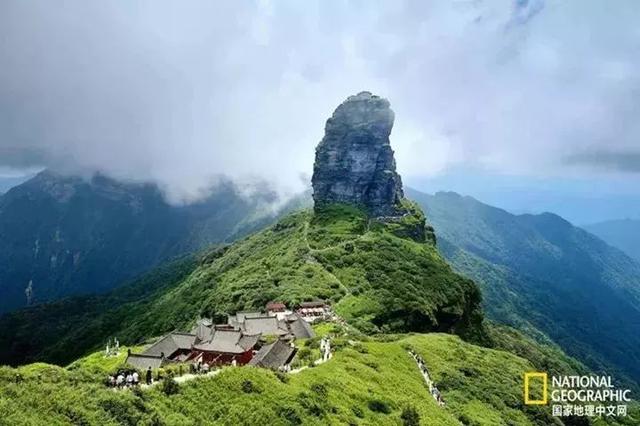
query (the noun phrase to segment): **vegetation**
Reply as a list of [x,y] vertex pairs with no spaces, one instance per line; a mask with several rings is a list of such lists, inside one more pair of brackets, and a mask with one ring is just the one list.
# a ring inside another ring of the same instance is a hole
[[303,211],[286,217],[273,226],[227,248],[210,251],[198,259],[189,258],[152,272],[134,284],[117,289],[108,295],[69,300],[16,313],[0,319],[0,362],[14,363],[22,359],[66,363],[91,350],[100,349],[109,337],[117,336],[123,343],[134,344],[175,329],[187,329],[199,315],[222,319],[226,314],[246,309],[261,309],[269,300],[281,300],[292,305],[308,300],[323,299],[333,304],[338,312],[364,332],[451,331],[478,341],[486,337],[482,328],[479,291],[473,282],[454,273],[430,242],[396,236],[397,224],[370,226],[366,215],[359,209],[343,205],[333,205],[320,212]]
[[[136,317],[144,313],[149,303],[184,280],[198,265],[197,256],[186,256],[156,269],[130,284],[121,287],[105,295],[77,297],[31,308],[2,316],[0,320],[0,364],[15,364],[36,361],[45,361],[64,365],[93,350],[97,350],[103,347],[109,339],[117,335],[128,321],[134,322]],[[150,328],[148,336],[164,332]],[[143,340],[143,335],[138,335],[135,339],[131,338],[130,342]],[[215,251],[206,257],[211,257]]]
[[[102,384],[104,372],[116,365],[114,358],[105,358],[99,353],[77,361],[67,369],[40,363],[18,368],[0,367],[0,418],[9,425],[65,424],[106,425],[244,425],[255,424],[292,425],[359,424],[364,425],[431,424],[444,425],[534,425],[547,426],[560,423],[549,415],[549,407],[524,407],[522,399],[522,372],[536,368],[529,361],[503,351],[483,348],[465,342],[455,336],[443,334],[389,336],[380,340],[370,338],[357,342],[336,338],[337,353],[329,362],[288,376],[285,381],[269,370],[248,367],[226,368],[216,377],[201,378],[179,384],[171,379],[151,388],[137,391],[113,391]],[[414,360],[406,351],[410,348],[418,352],[425,360],[446,401],[446,407],[439,407],[431,396]],[[629,426],[639,419],[635,410],[626,420]],[[101,359],[105,362],[104,369],[94,367]]]
[[428,219],[437,229],[439,250],[459,273],[474,279],[481,286],[484,299],[483,306],[489,318],[517,328],[541,342],[557,342],[568,355],[578,358],[592,369],[610,374],[619,378],[626,376],[637,383],[640,379],[640,302],[640,265],[620,252],[588,233],[557,216],[549,213],[538,215],[514,215],[476,200],[453,193],[439,193],[433,196],[412,191],[410,195],[426,209]]
[[582,227],[600,238],[612,246],[621,250],[640,263],[640,220],[636,219],[622,219],[620,220],[611,220],[593,224]]
[[[173,329],[185,329],[200,315],[222,319],[226,313],[261,307],[274,298],[292,304],[319,298],[329,300],[351,326],[323,323],[314,326],[319,335],[332,335],[332,347],[337,351],[331,360],[315,367],[312,362],[319,356],[318,338],[301,341],[296,364],[313,366],[291,375],[250,367],[224,369],[219,375],[177,384],[169,370],[161,384],[144,390],[115,391],[103,385],[107,375],[122,367],[126,347],[119,357],[104,358],[100,352],[89,355],[64,368],[40,363],[17,368],[0,367],[0,419],[12,425],[66,424],[99,425],[237,425],[263,423],[278,425],[318,424],[407,425],[425,424],[450,425],[562,425],[559,419],[551,417],[548,407],[524,406],[522,398],[522,372],[539,370],[567,374],[588,372],[585,366],[563,354],[559,348],[539,343],[507,327],[483,324],[479,291],[473,282],[452,272],[428,237],[423,238],[413,232],[423,219],[419,215],[392,222],[370,221],[359,209],[335,204],[317,212],[305,211],[286,217],[273,226],[238,243],[174,263],[108,295],[87,299],[89,314],[71,314],[68,323],[54,321],[40,327],[58,327],[57,344],[44,340],[39,354],[63,359],[65,343],[72,354],[101,348],[107,338],[116,336],[123,342],[134,345]],[[447,404],[440,407],[431,395],[414,359],[407,353],[411,349],[423,357]],[[20,343],[31,340],[25,334],[1,328],[2,338]],[[32,325],[38,319],[42,320],[53,307],[29,310]],[[638,424],[637,409],[617,424]],[[57,309],[74,306],[72,300],[55,305]],[[20,314],[10,317],[19,330]],[[408,334],[441,331],[460,334]],[[494,348],[475,346],[474,341]]]
[[182,206],[172,206],[165,201],[159,188],[151,184],[122,183],[98,174],[90,179],[64,176],[48,171],[43,171],[28,181],[0,196],[0,279],[3,291],[0,300],[0,314],[33,304],[56,300],[73,295],[103,293],[171,259],[200,249],[209,245],[229,242],[256,230],[273,221],[273,211],[264,207],[272,203],[277,196],[266,187],[249,198],[242,195],[237,187],[229,182],[220,182],[210,196],[199,202]]

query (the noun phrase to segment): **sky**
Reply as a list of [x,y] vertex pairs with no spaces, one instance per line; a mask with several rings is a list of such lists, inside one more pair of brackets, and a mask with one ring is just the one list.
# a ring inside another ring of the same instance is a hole
[[[453,189],[519,211],[548,210],[571,200],[585,199],[608,203],[614,198],[640,199],[640,73],[640,4],[634,0],[552,1],[535,0],[347,1],[118,1],[67,0],[53,5],[47,0],[3,0],[0,9],[0,175],[28,174],[45,167],[85,175],[98,171],[118,179],[158,182],[171,202],[188,202],[204,196],[222,174],[243,182],[266,179],[287,195],[308,187],[315,147],[323,135],[324,122],[343,99],[364,89],[387,98],[397,114],[391,138],[400,172],[406,182],[423,190]],[[588,222],[605,216],[585,217],[583,205],[565,209],[574,221]],[[639,207],[627,215],[640,215]],[[618,204],[607,215],[617,214]]]

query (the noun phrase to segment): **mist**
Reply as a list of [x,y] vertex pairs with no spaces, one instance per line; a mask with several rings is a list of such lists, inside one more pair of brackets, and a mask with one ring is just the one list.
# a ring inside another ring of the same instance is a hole
[[636,71],[640,63],[640,6],[637,2],[491,1],[308,1],[302,2],[164,1],[111,2],[76,0],[52,5],[49,1],[7,0],[0,3],[0,168],[23,171],[46,167],[77,174],[103,173],[118,179],[157,182],[172,202],[190,202],[203,196],[222,175],[243,183],[266,179],[287,195],[308,187],[315,146],[323,136],[324,122],[344,98],[365,89],[389,99],[397,115],[391,138],[401,175],[427,179],[459,167],[526,176],[592,176],[596,174],[635,175],[640,171],[639,77]]

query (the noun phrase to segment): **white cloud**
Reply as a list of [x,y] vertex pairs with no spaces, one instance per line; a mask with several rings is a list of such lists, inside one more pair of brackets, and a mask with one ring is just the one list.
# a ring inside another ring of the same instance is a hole
[[[315,146],[323,134],[324,121],[344,98],[365,89],[389,98],[398,118],[391,138],[402,174],[431,176],[457,164],[519,174],[561,173],[580,159],[598,160],[591,152],[611,151],[618,153],[638,149],[638,76],[640,33],[637,29],[640,8],[635,1],[602,2],[528,1],[414,1],[398,2],[332,1],[186,2],[150,1],[122,3],[76,0],[54,8],[49,2],[8,0],[0,5],[0,164],[24,167],[38,165],[102,171],[119,178],[158,181],[175,201],[198,197],[217,175],[224,174],[239,179],[266,178],[291,191],[305,186],[300,176],[310,174]],[[580,167],[593,167],[583,160]]]

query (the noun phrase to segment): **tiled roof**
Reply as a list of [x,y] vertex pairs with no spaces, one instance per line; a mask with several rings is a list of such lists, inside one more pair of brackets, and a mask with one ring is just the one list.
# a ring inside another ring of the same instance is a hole
[[191,334],[197,334],[198,329],[200,329],[203,327],[209,327],[213,325],[213,321],[211,319],[207,318],[202,318],[197,321],[195,325],[191,331]]
[[278,340],[270,344],[263,346],[249,363],[251,365],[267,368],[277,369],[289,363],[295,354],[297,350],[289,344],[280,340]]
[[260,334],[249,335],[247,334],[243,334],[241,338],[239,340],[238,345],[242,347],[246,350],[252,349],[257,343],[259,340],[261,336]]
[[141,370],[145,370],[149,368],[156,369],[162,366],[163,359],[159,356],[155,356],[139,354],[129,354],[125,362],[125,363],[130,365],[136,368]]
[[211,326],[207,326],[203,324],[198,324],[192,331],[193,335],[194,333],[196,337],[196,342],[208,341],[211,338],[212,328]]
[[231,316],[230,318],[234,318],[236,322],[242,322],[247,318],[254,318],[264,316],[264,314],[258,311],[240,311],[235,314],[235,316]]
[[250,318],[245,319],[242,325],[243,330],[249,334],[276,335],[276,336],[288,334],[286,323],[280,322],[276,316],[262,316],[262,317]]
[[182,333],[172,333],[165,336],[151,346],[143,352],[143,355],[160,356],[164,354],[165,357],[169,358],[176,352],[181,349],[191,349],[191,345],[195,342],[196,336],[192,334]]
[[292,334],[298,339],[312,338],[315,337],[315,333],[309,323],[296,315],[295,314],[295,319],[291,318],[294,317],[293,315],[289,317],[289,328]]
[[185,333],[175,332],[171,334],[174,341],[179,349],[190,349],[194,342],[196,336],[189,333]]
[[313,301],[311,302],[302,302],[300,305],[301,308],[316,308],[325,307],[326,305],[326,303],[322,301]]
[[266,309],[269,310],[284,310],[286,309],[286,305],[284,303],[280,302],[269,302],[268,304],[267,302]]
[[212,340],[194,345],[194,349],[203,351],[224,353],[237,354],[243,353],[250,349],[256,344],[260,337],[260,335],[248,335],[239,330],[232,330],[215,329],[211,339]]

